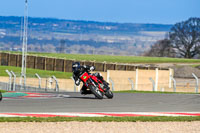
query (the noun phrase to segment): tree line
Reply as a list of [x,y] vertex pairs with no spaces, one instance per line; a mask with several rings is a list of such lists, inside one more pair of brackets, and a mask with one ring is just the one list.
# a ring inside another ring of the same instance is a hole
[[189,19],[185,21],[179,22],[172,26],[172,27],[168,33],[167,37],[165,39],[157,41],[154,45],[151,46],[151,49],[144,54],[146,56],[166,57],[170,57],[187,58],[200,58],[200,18],[189,18]]

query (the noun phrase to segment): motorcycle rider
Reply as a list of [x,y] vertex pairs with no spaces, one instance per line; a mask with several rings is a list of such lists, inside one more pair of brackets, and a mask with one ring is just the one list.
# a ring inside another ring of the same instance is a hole
[[[72,65],[73,78],[75,82],[75,83],[78,87],[80,85],[80,81],[79,77],[82,73],[86,71],[86,72],[90,74],[89,72],[92,71],[96,70],[95,69],[95,67],[93,66],[85,65],[81,66],[80,63],[81,62],[74,62]],[[86,86],[84,85],[83,85],[80,91],[82,95],[83,94],[91,94],[91,91],[90,90],[88,91]],[[108,84],[106,81],[105,82],[101,74],[99,73],[94,73],[93,75],[95,76],[103,82],[103,84],[109,85]]]

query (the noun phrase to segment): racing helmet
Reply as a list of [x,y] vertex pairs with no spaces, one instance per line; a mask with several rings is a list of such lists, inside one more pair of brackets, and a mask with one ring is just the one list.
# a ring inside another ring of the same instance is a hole
[[72,65],[72,70],[73,72],[77,71],[80,67],[80,62],[74,62]]

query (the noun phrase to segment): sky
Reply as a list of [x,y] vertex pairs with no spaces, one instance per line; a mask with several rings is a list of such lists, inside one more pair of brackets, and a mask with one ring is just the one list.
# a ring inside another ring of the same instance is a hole
[[[64,19],[93,21],[108,22],[131,23],[143,23],[170,24],[174,24],[178,22],[184,21],[191,17],[200,17],[200,0],[28,0],[28,13],[30,17],[43,17]],[[0,16],[24,16],[24,6],[25,0],[0,0]]]

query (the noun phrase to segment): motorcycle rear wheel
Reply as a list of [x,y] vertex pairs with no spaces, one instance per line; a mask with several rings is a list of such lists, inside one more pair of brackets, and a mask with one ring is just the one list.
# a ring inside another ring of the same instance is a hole
[[2,93],[0,91],[0,102],[2,99]]
[[89,85],[89,87],[93,94],[99,99],[103,99],[103,95],[99,89],[92,85]]
[[112,91],[108,90],[105,94],[105,95],[108,99],[112,99],[114,95],[113,95]]

